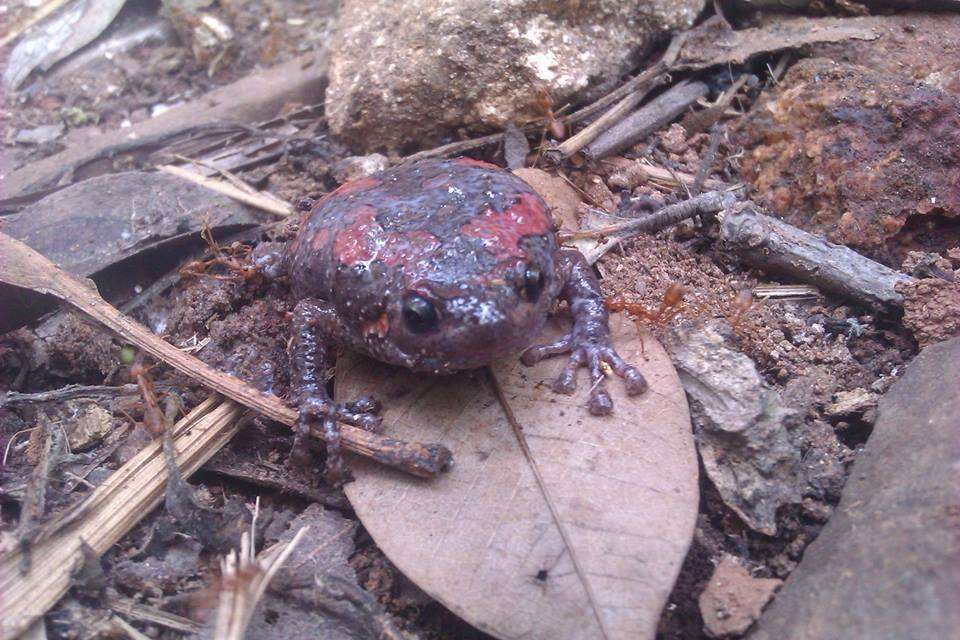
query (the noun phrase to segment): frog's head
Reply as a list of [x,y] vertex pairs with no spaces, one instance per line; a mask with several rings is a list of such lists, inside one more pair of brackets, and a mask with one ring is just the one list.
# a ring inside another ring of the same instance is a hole
[[554,260],[556,244],[552,234],[525,238],[521,243],[524,253],[492,265],[483,257],[462,246],[450,249],[459,257],[455,263],[434,272],[434,277],[421,278],[405,287],[392,303],[389,331],[392,343],[409,358],[406,364],[414,369],[439,373],[478,367],[528,347],[541,329],[561,288],[561,279]]

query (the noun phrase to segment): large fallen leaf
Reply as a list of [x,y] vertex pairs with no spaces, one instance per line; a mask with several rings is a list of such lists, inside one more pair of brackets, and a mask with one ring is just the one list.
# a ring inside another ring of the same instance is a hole
[[66,9],[45,22],[19,43],[11,53],[3,78],[4,88],[9,91],[17,90],[34,69],[46,70],[96,39],[113,21],[125,4],[127,0],[77,0]]
[[[3,232],[23,242],[75,275],[93,278],[104,297],[112,302],[130,297],[136,286],[144,287],[177,265],[181,259],[205,245],[198,232],[206,225],[219,240],[230,233],[254,226],[263,219],[255,211],[229,198],[175,177],[158,173],[126,172],[92,178],[51,194],[20,212],[3,217]],[[49,310],[50,306],[30,292],[13,290],[0,284],[0,300],[9,300],[13,303],[0,309],[0,334],[16,328]]]
[[[616,408],[613,416],[591,417],[585,409],[588,382],[583,371],[577,396],[555,395],[545,384],[561,371],[565,358],[550,359],[530,369],[513,360],[497,364],[489,374],[482,371],[438,378],[406,372],[356,356],[342,357],[337,374],[337,396],[346,399],[370,392],[385,403],[385,429],[394,437],[439,440],[453,450],[455,465],[446,475],[425,483],[360,462],[346,492],[362,522],[384,553],[417,585],[474,626],[497,637],[534,639],[653,638],[660,614],[688,549],[698,507],[698,472],[686,400],[669,358],[651,336],[644,334],[643,349],[634,326],[618,317],[612,322],[619,353],[642,369],[651,387],[642,397],[626,398],[619,380],[609,381]],[[568,321],[552,320],[542,339],[558,336]],[[495,383],[502,391],[502,403],[497,399]],[[507,406],[517,428],[510,423]]]

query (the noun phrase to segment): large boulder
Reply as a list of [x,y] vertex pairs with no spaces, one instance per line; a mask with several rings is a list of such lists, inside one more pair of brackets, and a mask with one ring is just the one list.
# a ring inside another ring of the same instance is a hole
[[479,131],[500,129],[509,123],[522,124],[545,116],[545,94],[557,107],[573,99],[589,99],[612,87],[660,39],[671,30],[689,27],[704,5],[704,0],[421,0],[390,2],[381,0],[345,0],[338,31],[332,46],[326,109],[332,131],[357,150],[400,149],[407,145],[430,144],[461,128]]
[[875,429],[856,461],[836,513],[805,553],[802,561],[759,622],[749,640],[879,639],[916,640],[938,638],[957,638],[960,627],[960,507],[960,447],[960,337],[925,348],[909,366],[904,375],[880,401]]

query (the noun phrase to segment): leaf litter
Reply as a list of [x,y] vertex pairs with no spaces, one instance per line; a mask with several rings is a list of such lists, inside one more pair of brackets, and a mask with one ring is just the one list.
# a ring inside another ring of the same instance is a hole
[[[639,336],[634,325],[617,316],[612,323],[618,351],[641,368],[651,387],[644,395],[629,399],[614,380],[609,388],[617,408],[612,416],[597,418],[586,413],[584,379],[574,397],[555,395],[546,384],[563,369],[563,359],[547,360],[530,369],[513,359],[493,364],[489,372],[430,379],[349,355],[338,364],[337,393],[345,397],[378,392],[385,401],[384,424],[388,432],[402,438],[427,437],[444,442],[453,452],[455,464],[448,473],[428,484],[360,463],[355,469],[356,480],[344,489],[364,525],[378,545],[407,577],[470,623],[497,637],[564,638],[651,638],[691,538],[699,500],[697,465],[685,396],[667,355],[650,335]],[[543,338],[559,337],[565,319],[552,319]]]

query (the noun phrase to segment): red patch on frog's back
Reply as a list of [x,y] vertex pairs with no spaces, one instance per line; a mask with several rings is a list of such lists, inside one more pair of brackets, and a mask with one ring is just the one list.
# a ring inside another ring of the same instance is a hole
[[399,232],[386,232],[376,219],[377,210],[369,205],[361,205],[356,212],[348,217],[354,222],[338,232],[334,240],[333,249],[334,258],[340,263],[350,265],[378,260],[389,266],[404,265],[420,259],[430,254],[439,248],[440,242],[434,235],[426,231],[418,230]]
[[524,236],[545,234],[552,229],[552,221],[537,197],[528,193],[520,193],[516,202],[501,212],[488,209],[461,227],[461,231],[464,235],[481,240],[485,247],[498,258],[511,257],[524,257],[524,252],[519,245],[520,241]]

